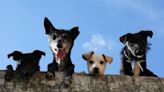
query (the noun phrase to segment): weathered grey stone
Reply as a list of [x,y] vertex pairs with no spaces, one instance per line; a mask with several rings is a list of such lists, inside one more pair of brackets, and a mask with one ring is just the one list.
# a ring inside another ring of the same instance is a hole
[[4,80],[4,72],[2,71],[0,71],[0,92],[164,92],[164,80],[163,78],[147,77],[135,77],[120,75],[113,75],[97,76],[93,76],[85,74],[73,74],[72,78],[66,77],[63,72],[58,72],[56,73],[56,77],[51,79],[47,79],[46,74],[48,73],[44,73],[38,72],[32,77],[31,77],[29,81],[25,80],[19,80],[15,79],[9,82],[5,81]]

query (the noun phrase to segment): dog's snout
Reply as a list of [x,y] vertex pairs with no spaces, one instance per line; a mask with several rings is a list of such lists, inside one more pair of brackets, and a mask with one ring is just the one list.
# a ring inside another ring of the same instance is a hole
[[57,48],[58,46],[58,48],[62,48],[62,41],[60,40],[58,40]]
[[93,74],[98,74],[99,73],[99,69],[96,67],[95,67],[93,72],[95,73]]
[[136,50],[135,51],[136,55],[140,55],[144,54],[143,51],[144,50],[138,49]]
[[57,44],[58,49],[59,48],[62,48],[62,45],[61,44]]

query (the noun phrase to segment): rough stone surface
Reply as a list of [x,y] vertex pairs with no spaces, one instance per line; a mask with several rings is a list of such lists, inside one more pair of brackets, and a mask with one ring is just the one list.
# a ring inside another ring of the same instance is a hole
[[134,77],[119,75],[115,75],[97,76],[93,76],[85,74],[76,74],[78,73],[73,74],[72,78],[65,77],[63,73],[62,72],[58,72],[56,73],[56,77],[54,78],[49,79],[46,77],[47,73],[39,72],[38,72],[32,77],[28,81],[26,80],[21,80],[15,79],[9,82],[5,81],[4,80],[4,71],[0,71],[0,92],[164,92],[164,78],[146,77]]

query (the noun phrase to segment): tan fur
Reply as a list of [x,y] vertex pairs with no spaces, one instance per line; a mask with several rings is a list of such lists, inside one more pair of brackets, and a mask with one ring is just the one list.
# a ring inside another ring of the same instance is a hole
[[141,71],[141,69],[139,65],[140,64],[135,63],[134,70],[133,68],[134,76],[139,76]]
[[[90,53],[86,53],[82,55],[84,60],[88,61],[87,62],[87,65],[89,73],[92,74],[93,72],[94,71],[90,70],[93,66],[94,63],[95,65],[99,70],[97,71],[99,71],[99,75],[104,75],[105,70],[107,62],[108,63],[112,63],[112,59],[113,61],[112,57],[107,56],[103,54],[104,55],[95,55],[93,51],[88,52]],[[93,64],[90,63],[90,61],[93,61]],[[103,62],[103,64],[100,64],[100,62]]]

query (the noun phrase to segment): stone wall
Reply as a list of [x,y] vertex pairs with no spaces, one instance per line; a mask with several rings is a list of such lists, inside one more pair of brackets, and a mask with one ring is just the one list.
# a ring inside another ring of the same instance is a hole
[[133,77],[120,75],[116,75],[96,76],[92,76],[90,75],[77,73],[73,74],[72,78],[65,77],[63,73],[62,72],[58,72],[56,73],[56,77],[50,79],[46,78],[46,73],[39,73],[41,72],[36,73],[33,77],[31,77],[29,81],[25,80],[13,79],[12,81],[8,82],[7,83],[4,79],[4,71],[0,71],[0,92],[164,92],[164,80],[163,78],[145,77]]

